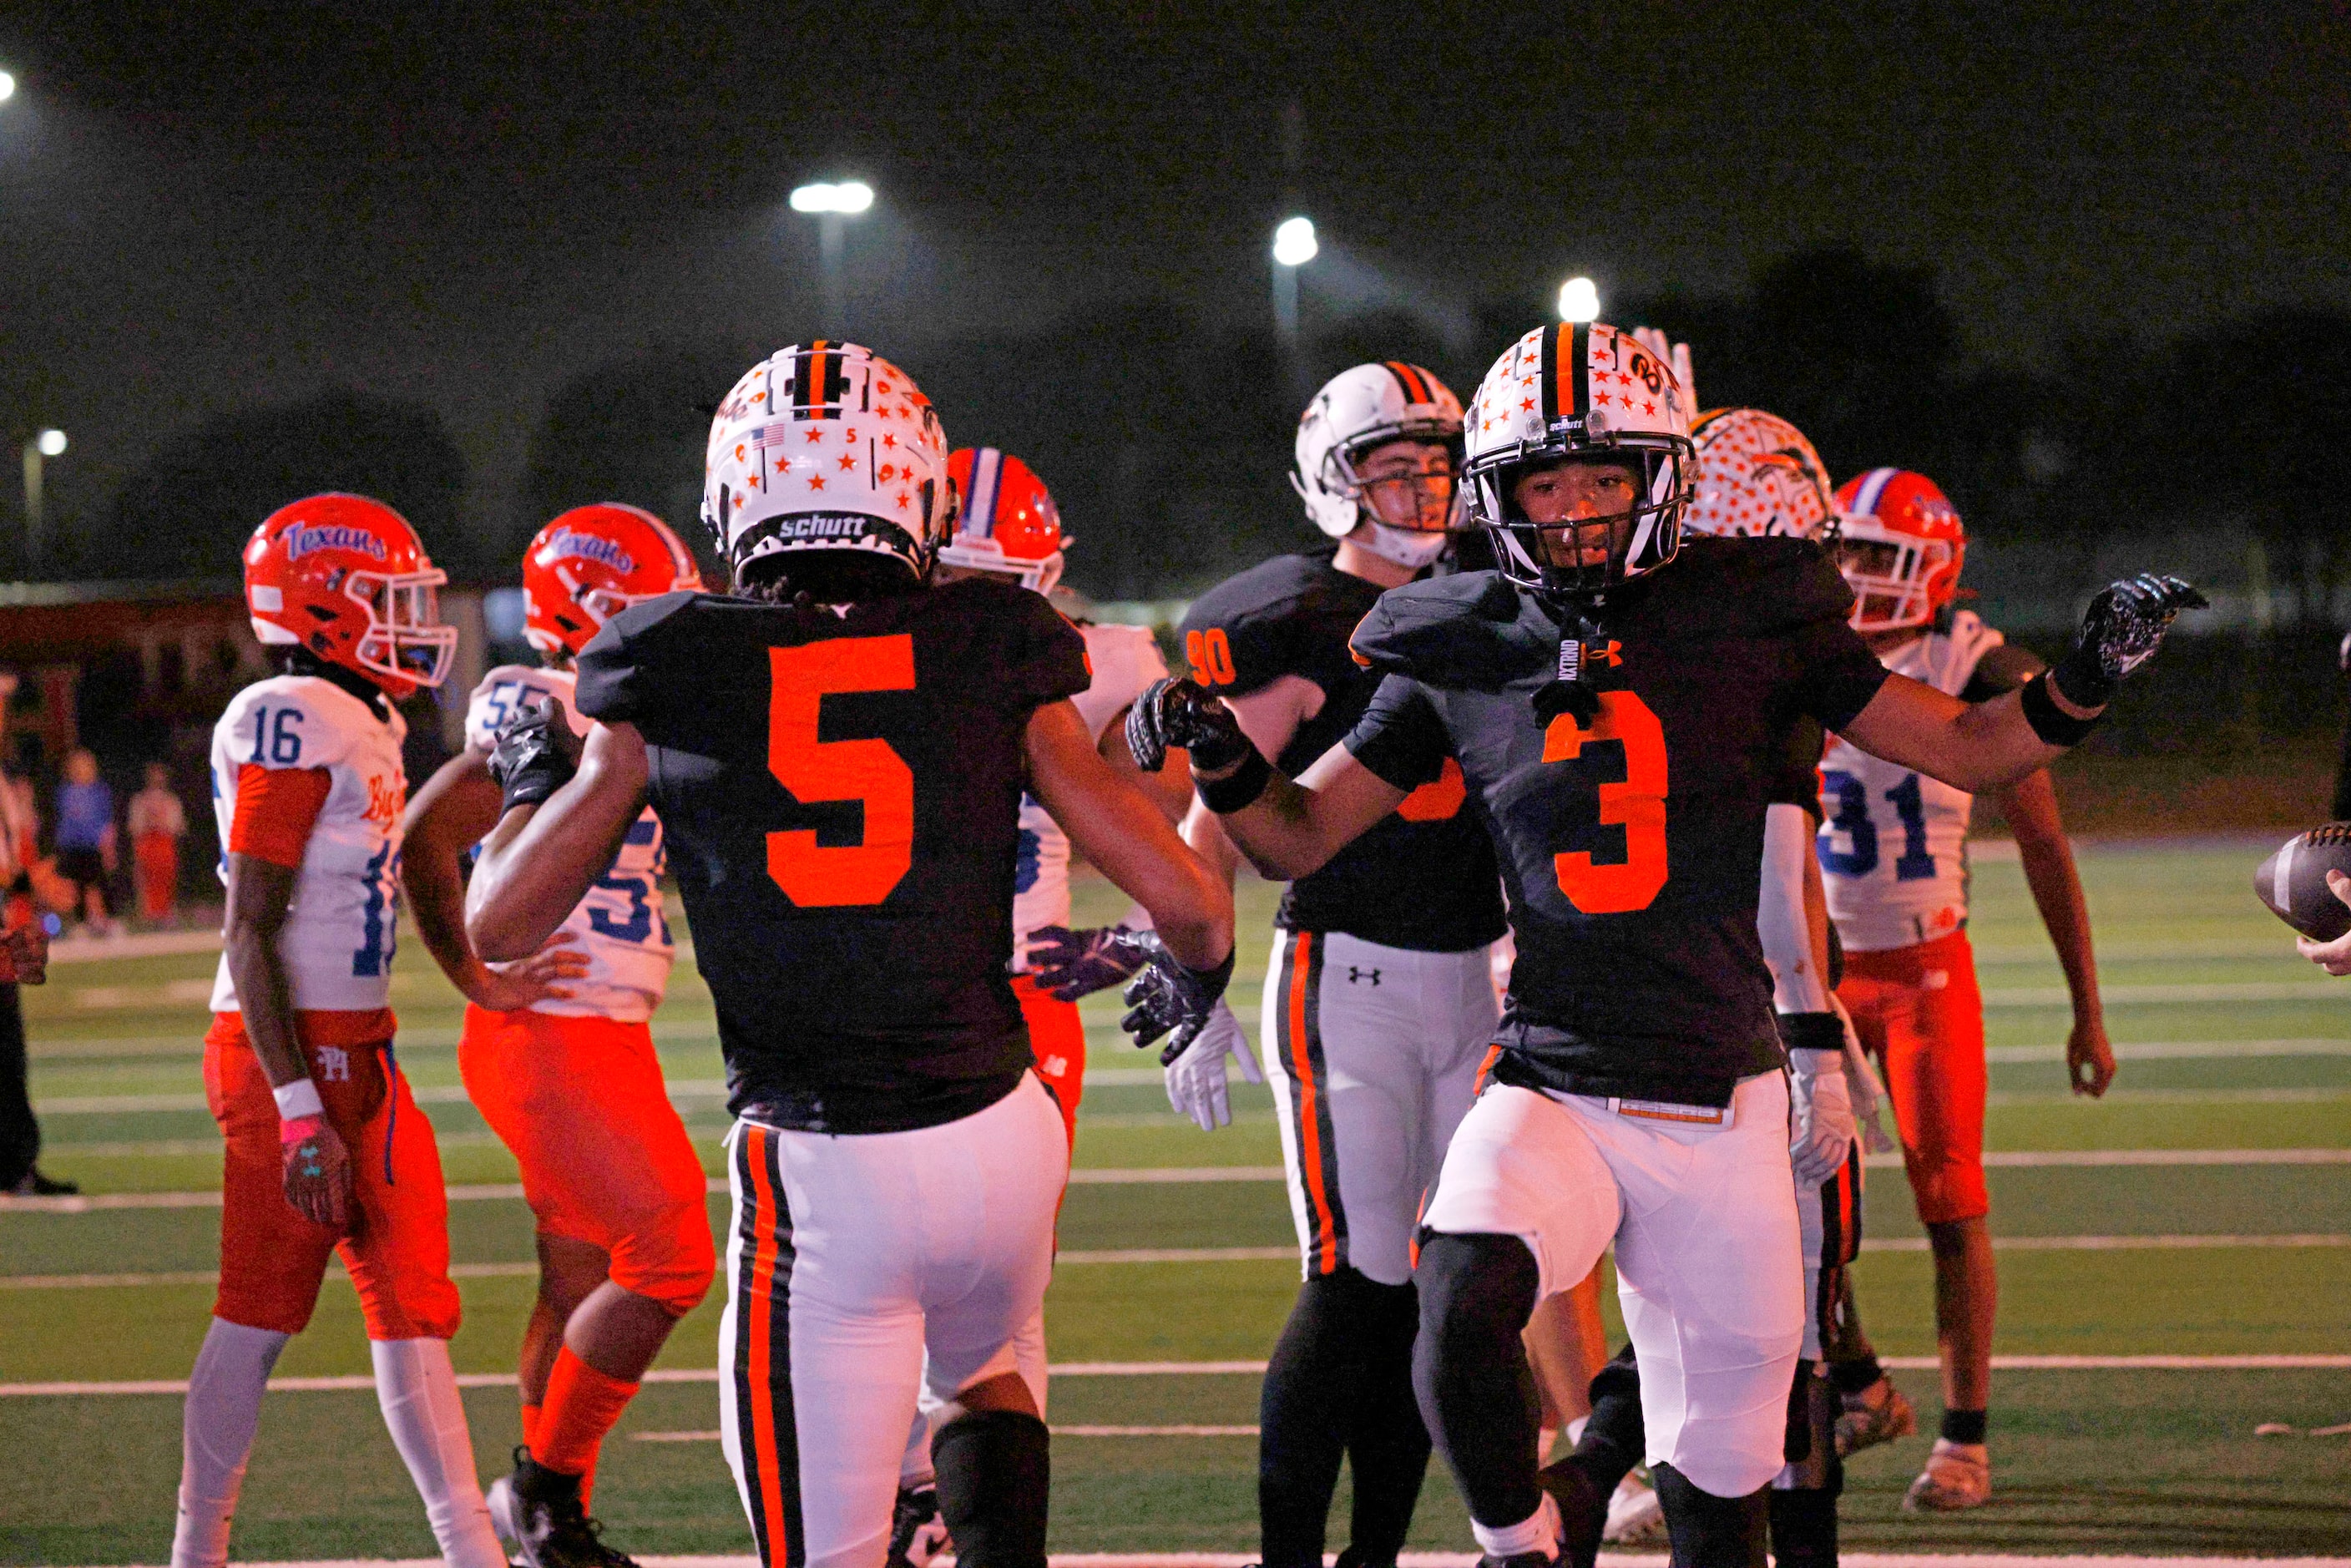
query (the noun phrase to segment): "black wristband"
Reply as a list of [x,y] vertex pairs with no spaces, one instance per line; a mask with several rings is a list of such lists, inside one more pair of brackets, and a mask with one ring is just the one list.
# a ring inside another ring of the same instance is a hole
[[2045,671],[2034,676],[2022,690],[2021,700],[2023,715],[2035,735],[2046,744],[2064,747],[2075,747],[2092,732],[2102,715],[2087,718],[2078,718],[2059,709],[2047,688],[2052,676]]
[[1775,1023],[1783,1048],[1792,1052],[1800,1050],[1842,1052],[1845,1042],[1844,1021],[1834,1012],[1775,1013]]
[[1254,803],[1266,790],[1273,776],[1273,768],[1260,754],[1252,748],[1237,771],[1225,779],[1212,780],[1196,779],[1196,789],[1203,803],[1218,815],[1236,813]]

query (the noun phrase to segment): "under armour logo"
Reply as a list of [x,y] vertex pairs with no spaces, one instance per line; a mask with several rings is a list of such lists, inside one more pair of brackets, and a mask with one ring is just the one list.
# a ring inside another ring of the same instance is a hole
[[350,1082],[350,1058],[347,1051],[340,1048],[321,1046],[318,1051],[318,1062],[321,1082]]
[[1368,978],[1368,983],[1375,987],[1381,983],[1382,971],[1378,968],[1363,969],[1352,965],[1348,967],[1348,977],[1351,984],[1362,984]]

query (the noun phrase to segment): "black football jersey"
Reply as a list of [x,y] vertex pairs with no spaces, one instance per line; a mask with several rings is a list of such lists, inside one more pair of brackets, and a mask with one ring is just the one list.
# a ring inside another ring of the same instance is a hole
[[1874,697],[1887,674],[1845,622],[1851,595],[1826,558],[1806,540],[1692,540],[1671,565],[1612,591],[1575,631],[1600,710],[1588,724],[1566,714],[1545,724],[1530,699],[1559,673],[1562,622],[1495,573],[1472,573],[1411,585],[1386,594],[1355,634],[1354,652],[1388,678],[1346,744],[1359,761],[1398,789],[1414,788],[1457,760],[1500,854],[1518,949],[1497,1077],[1575,1092],[1723,1105],[1738,1080],[1782,1061],[1756,925],[1765,809],[1783,786],[1802,720],[1840,727]]
[[[1457,952],[1491,943],[1506,929],[1497,873],[1487,833],[1475,819],[1457,768],[1433,774],[1392,816],[1348,846],[1322,869],[1287,886],[1275,920],[1283,929],[1341,933],[1410,951]],[[1336,569],[1327,549],[1278,557],[1228,580],[1192,603],[1183,623],[1184,646],[1195,679],[1220,693],[1245,696],[1288,674],[1310,680],[1324,693],[1320,710],[1303,722],[1275,763],[1294,778],[1347,736],[1363,716],[1380,683],[1349,654],[1349,636],[1383,592],[1375,584]]]
[[697,965],[711,988],[735,1113],[789,1128],[859,1134],[932,1125],[975,1113],[1016,1086],[1032,1054],[1008,976],[1026,725],[1038,706],[1080,693],[1090,681],[1081,637],[1037,593],[977,578],[834,612],[711,595],[673,595],[624,611],[581,652],[577,702],[588,716],[636,726],[650,748],[650,790],[692,925]]

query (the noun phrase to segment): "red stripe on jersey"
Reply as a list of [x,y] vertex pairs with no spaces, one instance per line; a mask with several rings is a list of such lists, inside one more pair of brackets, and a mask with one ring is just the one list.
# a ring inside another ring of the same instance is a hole
[[236,788],[236,802],[229,837],[229,851],[291,869],[300,867],[309,836],[331,789],[331,776],[326,768],[272,768],[250,762],[241,765]]

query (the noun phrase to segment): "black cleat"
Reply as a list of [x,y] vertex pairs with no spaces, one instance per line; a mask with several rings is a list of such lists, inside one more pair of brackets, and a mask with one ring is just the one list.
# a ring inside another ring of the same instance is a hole
[[1593,1479],[1573,1455],[1538,1471],[1538,1484],[1556,1502],[1561,1522],[1561,1560],[1565,1568],[1593,1568],[1607,1520],[1607,1500],[1600,1494]]
[[553,1471],[533,1461],[527,1448],[516,1448],[514,1472],[493,1482],[486,1500],[496,1531],[517,1548],[517,1562],[528,1568],[638,1568],[632,1559],[601,1542],[602,1525],[586,1514],[580,1499],[580,1478]]
[[918,1487],[901,1487],[896,1495],[891,1540],[885,1568],[925,1568],[950,1549],[949,1533],[941,1516],[935,1486],[927,1482]]
[[51,1178],[36,1168],[28,1171],[10,1191],[11,1196],[41,1197],[62,1197],[78,1196],[80,1190],[78,1184],[72,1181]]

